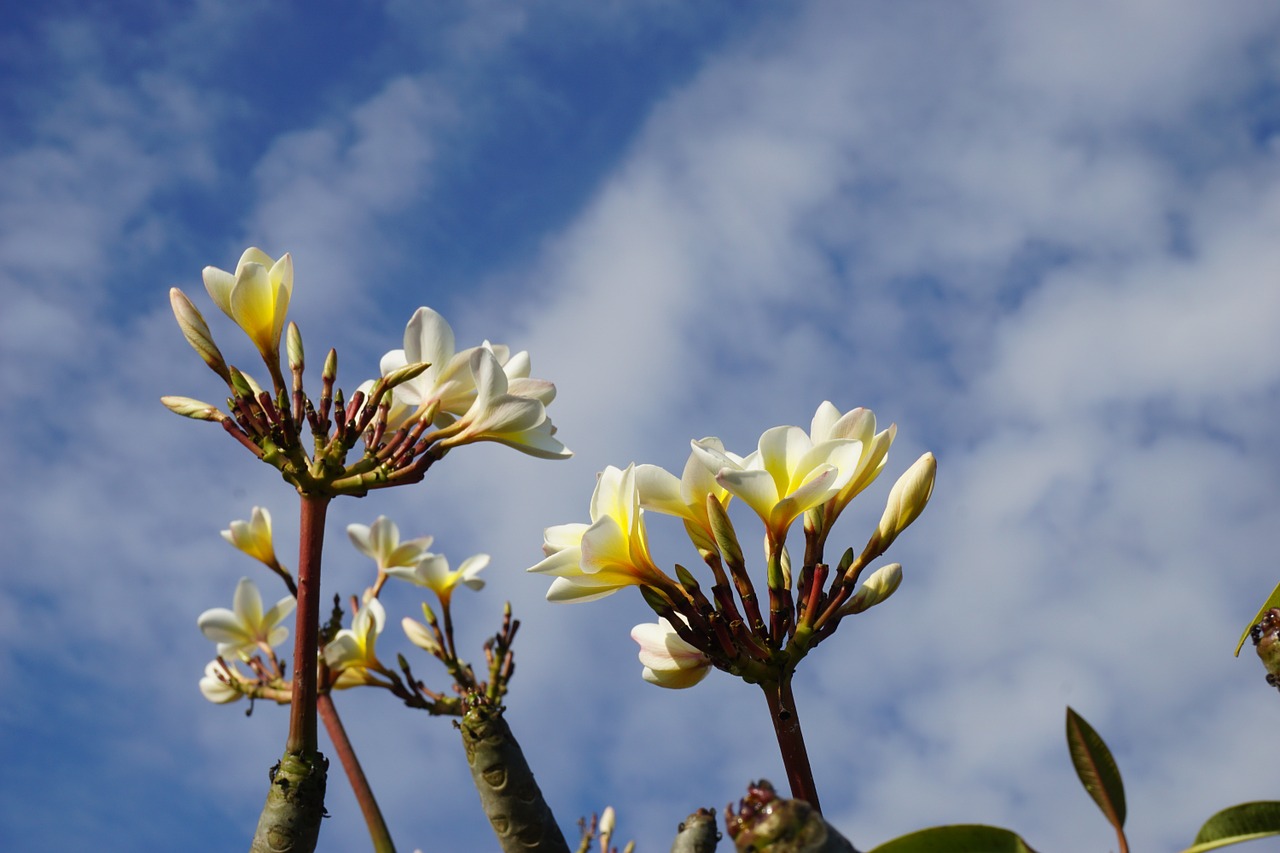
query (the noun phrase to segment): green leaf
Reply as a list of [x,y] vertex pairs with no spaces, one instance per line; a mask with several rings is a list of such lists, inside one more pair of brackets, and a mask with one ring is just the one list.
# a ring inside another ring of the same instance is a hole
[[1007,829],[983,825],[951,825],[930,828],[911,833],[889,841],[873,849],[870,853],[1036,853],[1019,835]]
[[1212,816],[1202,827],[1197,835],[1193,846],[1182,853],[1198,853],[1234,844],[1280,834],[1280,802],[1260,801],[1240,804],[1223,810]]
[[1072,709],[1067,707],[1066,732],[1071,758],[1083,786],[1118,833],[1122,829],[1126,815],[1126,810],[1123,786],[1118,768],[1110,751],[1103,740],[1087,722]]
[[1235,656],[1238,656],[1245,642],[1249,637],[1252,627],[1262,620],[1265,613],[1270,609],[1274,607],[1280,607],[1280,584],[1277,585],[1257,613],[1245,628],[1242,634],[1235,650]]

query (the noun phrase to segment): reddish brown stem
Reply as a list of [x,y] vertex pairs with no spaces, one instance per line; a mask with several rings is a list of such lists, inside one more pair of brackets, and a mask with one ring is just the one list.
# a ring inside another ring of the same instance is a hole
[[358,759],[354,751],[330,694],[326,692],[317,696],[317,709],[342,764],[367,825],[373,848],[378,853],[394,853],[394,845],[382,814]]
[[761,683],[768,704],[778,743],[793,797],[807,802],[820,814],[821,810],[790,682],[790,673],[786,673],[777,683]]
[[289,732],[286,751],[301,753],[315,752],[317,748],[316,706],[317,694],[317,652],[320,615],[320,571],[326,512],[330,497],[303,495],[301,499],[300,550],[297,572],[297,610]]

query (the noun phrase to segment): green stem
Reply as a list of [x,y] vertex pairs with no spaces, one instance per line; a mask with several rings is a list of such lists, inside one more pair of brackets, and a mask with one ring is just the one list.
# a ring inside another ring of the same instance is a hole
[[761,686],[764,692],[793,797],[806,801],[820,814],[821,810],[791,686],[791,675],[788,671],[777,682],[762,682]]
[[395,848],[381,811],[370,787],[365,774],[351,744],[330,693],[324,692],[317,697],[317,707],[319,715],[334,746],[365,819],[375,853],[395,853]]

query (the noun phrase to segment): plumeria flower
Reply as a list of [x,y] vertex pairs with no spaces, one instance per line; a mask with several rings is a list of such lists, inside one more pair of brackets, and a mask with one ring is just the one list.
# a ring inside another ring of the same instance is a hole
[[932,453],[925,453],[902,475],[892,488],[877,530],[868,546],[868,550],[883,553],[904,529],[919,517],[930,499],[936,476],[936,460]]
[[239,655],[247,658],[252,650],[262,645],[273,647],[283,642],[288,634],[288,629],[278,624],[294,610],[297,601],[291,596],[284,597],[264,613],[262,598],[255,584],[249,578],[242,578],[237,585],[233,602],[233,609],[215,608],[204,611],[198,618],[197,624],[207,638],[217,643],[219,656]]
[[761,437],[756,451],[740,460],[724,452],[717,439],[691,442],[694,452],[726,490],[749,505],[764,521],[770,542],[780,545],[785,539],[787,529],[804,511],[821,504],[838,494],[854,474],[861,452],[861,442],[849,439],[830,439],[815,444],[803,430],[794,426],[779,426],[766,431]]
[[590,524],[574,523],[547,528],[544,533],[544,552],[547,558],[527,571],[555,576],[546,598],[552,602],[585,601],[601,598],[627,586],[637,585],[664,588],[674,583],[655,565],[650,557],[644,520],[636,484],[634,464],[623,470],[609,465],[601,474],[591,500]]
[[207,700],[216,704],[225,704],[239,700],[243,696],[242,692],[234,687],[231,682],[241,683],[243,679],[233,666],[225,665],[220,661],[216,659],[207,664],[204,671],[204,675],[199,682],[199,689]]
[[385,610],[377,598],[368,597],[353,618],[351,628],[340,630],[324,648],[324,661],[331,671],[338,674],[332,686],[338,689],[344,689],[367,683],[375,683],[368,670],[381,671],[383,667],[376,657],[376,641],[385,624]]
[[656,624],[648,623],[637,625],[631,630],[631,636],[640,646],[639,659],[643,666],[642,676],[645,681],[665,688],[680,689],[690,687],[701,681],[711,669],[711,661],[705,654],[679,637],[667,619],[660,617]]
[[896,425],[892,424],[886,429],[876,433],[876,417],[870,409],[856,408],[842,415],[830,401],[824,401],[817,410],[811,423],[810,438],[815,445],[831,440],[852,439],[861,443],[861,453],[851,476],[836,496],[825,503],[828,524],[835,519],[848,503],[876,479],[884,467],[889,449],[896,435]]
[[894,593],[902,582],[902,568],[900,564],[892,563],[874,571],[854,594],[840,609],[841,615],[860,613],[884,601]]
[[419,562],[411,566],[399,566],[387,569],[387,574],[433,590],[444,601],[448,601],[454,589],[459,583],[473,590],[483,589],[485,582],[477,576],[489,563],[491,557],[486,554],[479,554],[469,557],[455,570],[451,571],[446,556],[434,554],[424,554]]
[[433,541],[433,537],[427,536],[401,542],[398,526],[385,516],[379,516],[372,525],[352,524],[347,527],[348,534],[355,547],[377,563],[379,571],[387,572],[394,568],[412,568],[428,555],[427,549]]
[[554,387],[550,382],[529,379],[530,361],[527,351],[512,356],[506,346],[485,342],[481,347],[455,351],[455,338],[452,328],[440,314],[427,307],[421,307],[413,315],[406,328],[403,349],[388,351],[379,364],[383,377],[410,364],[424,362],[432,365],[420,375],[399,385],[393,390],[388,417],[388,428],[395,429],[419,417],[430,416],[437,426],[445,426],[468,410],[476,395],[476,386],[471,367],[471,357],[475,349],[483,348],[492,353],[510,382],[517,383],[518,393],[549,403],[554,394]]
[[293,269],[291,256],[287,253],[276,262],[258,248],[249,248],[242,255],[233,274],[212,266],[203,268],[203,280],[210,297],[250,338],[268,363],[279,363],[279,345],[293,286]]
[[[636,466],[635,477],[642,507],[682,518],[689,536],[700,551],[707,553],[717,551],[708,514],[707,498],[712,495],[724,506],[729,501],[729,493],[717,480],[714,473],[704,464],[696,453],[691,453],[679,479],[659,466],[644,464]],[[725,452],[719,438],[704,438],[701,443],[741,463],[741,459]]]
[[254,506],[249,521],[237,520],[230,523],[229,529],[221,531],[222,537],[231,544],[248,555],[277,571],[282,571],[273,547],[271,515],[266,508]]
[[523,396],[515,391],[531,392],[535,389],[529,384],[533,380],[509,380],[493,351],[478,347],[470,355],[470,367],[475,381],[476,395],[468,409],[457,421],[440,431],[440,447],[447,448],[479,441],[492,441],[505,444],[532,456],[551,459],[567,458],[573,454],[554,436],[555,428],[546,414],[545,402],[535,396]]

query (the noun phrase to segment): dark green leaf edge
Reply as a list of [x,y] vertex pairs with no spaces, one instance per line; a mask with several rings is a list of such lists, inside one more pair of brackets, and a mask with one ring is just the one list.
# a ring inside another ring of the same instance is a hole
[[975,824],[962,824],[927,828],[890,840],[868,852],[871,853],[1036,853],[1022,838],[1012,831],[998,827]]
[[1183,853],[1200,853],[1222,847],[1276,835],[1280,835],[1280,801],[1254,801],[1226,808],[1209,818],[1198,832],[1192,847],[1186,849]]

